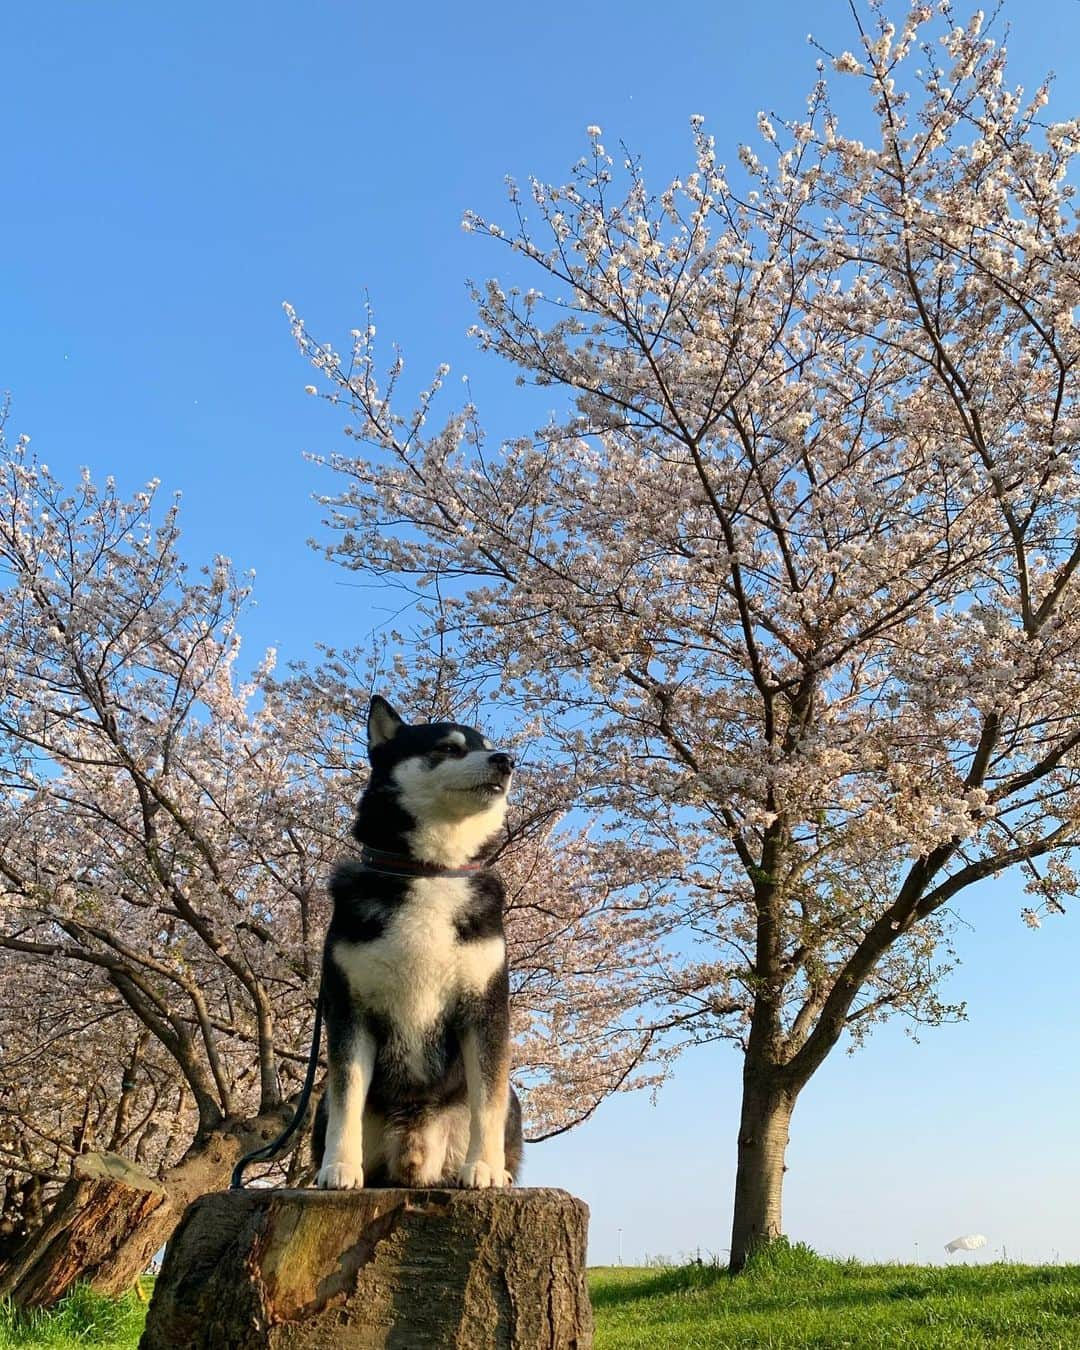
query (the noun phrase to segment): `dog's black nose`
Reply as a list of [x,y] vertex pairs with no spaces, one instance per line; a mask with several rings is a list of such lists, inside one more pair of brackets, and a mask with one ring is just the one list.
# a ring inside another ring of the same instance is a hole
[[489,756],[489,762],[492,766],[509,775],[513,770],[515,766],[515,762],[510,755],[502,752],[497,752]]

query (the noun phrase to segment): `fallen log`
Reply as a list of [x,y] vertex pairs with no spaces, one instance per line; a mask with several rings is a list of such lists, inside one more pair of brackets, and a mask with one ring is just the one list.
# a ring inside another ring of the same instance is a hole
[[321,1350],[571,1350],[587,1350],[592,1344],[592,1317],[584,1279],[588,1209],[581,1201],[555,1189],[471,1190],[374,1189],[338,1191],[264,1189],[210,1194],[191,1205],[172,1237],[154,1291],[140,1350]]

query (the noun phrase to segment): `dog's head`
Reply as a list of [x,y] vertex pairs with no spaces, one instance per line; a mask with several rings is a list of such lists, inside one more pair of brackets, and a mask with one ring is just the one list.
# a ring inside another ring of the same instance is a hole
[[449,722],[408,725],[383,697],[373,696],[368,714],[368,751],[373,773],[361,803],[357,834],[365,842],[379,848],[388,835],[399,836],[416,856],[451,867],[474,857],[502,826],[514,765],[512,757],[474,728]]

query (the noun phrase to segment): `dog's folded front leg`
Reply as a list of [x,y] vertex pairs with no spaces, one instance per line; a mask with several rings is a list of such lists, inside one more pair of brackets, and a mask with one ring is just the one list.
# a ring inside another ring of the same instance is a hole
[[509,1186],[514,1182],[505,1165],[505,1134],[509,1095],[509,1067],[506,1043],[485,1037],[474,1027],[467,1027],[462,1036],[462,1048],[470,1115],[469,1148],[458,1177],[461,1186],[482,1188]]
[[356,1027],[349,1042],[336,1055],[332,1037],[329,1046],[329,1069],[327,1093],[328,1116],[324,1153],[317,1179],[317,1187],[329,1189],[363,1188],[363,1115],[375,1059],[375,1044],[369,1032],[361,1027]]

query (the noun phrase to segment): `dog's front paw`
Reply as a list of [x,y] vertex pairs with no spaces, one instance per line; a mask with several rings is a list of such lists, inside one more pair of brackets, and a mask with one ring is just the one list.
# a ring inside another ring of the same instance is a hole
[[504,1187],[512,1184],[512,1179],[502,1166],[494,1167],[482,1160],[466,1162],[459,1173],[459,1183],[462,1187],[476,1188]]
[[317,1187],[324,1189],[343,1190],[364,1188],[363,1172],[360,1167],[353,1167],[345,1163],[326,1164],[319,1170],[316,1181]]

